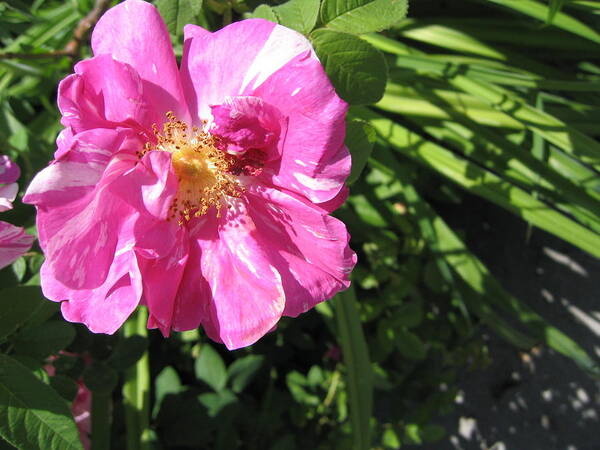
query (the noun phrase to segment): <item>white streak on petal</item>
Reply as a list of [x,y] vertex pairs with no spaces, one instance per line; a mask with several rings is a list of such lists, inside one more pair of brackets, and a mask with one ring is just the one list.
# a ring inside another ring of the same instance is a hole
[[339,181],[328,179],[320,179],[311,177],[306,175],[302,173],[294,173],[294,177],[304,186],[310,189],[318,191],[327,191],[341,187]]
[[255,89],[263,83],[273,74],[283,67],[287,63],[294,58],[302,53],[309,52],[316,58],[309,41],[300,34],[278,25],[273,28],[269,37],[249,68],[245,76],[240,89],[240,94],[244,92],[247,86],[254,80],[253,89]]

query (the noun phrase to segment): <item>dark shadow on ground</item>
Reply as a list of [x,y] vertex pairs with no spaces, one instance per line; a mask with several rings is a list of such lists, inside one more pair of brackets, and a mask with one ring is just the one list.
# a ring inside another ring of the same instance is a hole
[[[486,370],[474,372],[463,371],[459,379],[460,394],[456,397],[455,411],[439,419],[439,423],[447,428],[448,434],[444,441],[420,447],[425,450],[461,449],[528,450],[600,450],[600,382],[593,380],[568,359],[545,347],[536,348],[524,354],[489,332],[488,341],[492,363]],[[504,287],[578,342],[594,358],[600,358],[600,261],[536,228],[527,243],[527,224],[495,206],[478,198],[466,195],[458,213],[456,206],[435,204],[436,209],[454,229],[463,229],[468,246],[488,267]]]

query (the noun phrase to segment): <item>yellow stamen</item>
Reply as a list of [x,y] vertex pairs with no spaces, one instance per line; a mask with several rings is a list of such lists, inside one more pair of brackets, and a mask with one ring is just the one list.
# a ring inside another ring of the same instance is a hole
[[155,125],[153,128],[156,139],[155,143],[147,143],[143,151],[139,153],[140,158],[148,151],[154,150],[171,152],[172,163],[179,182],[179,188],[176,196],[171,206],[170,218],[176,219],[180,225],[187,223],[194,217],[198,217],[207,213],[210,207],[214,207],[219,218],[223,204],[227,202],[227,197],[240,197],[243,190],[230,170],[234,161],[233,157],[223,152],[217,148],[218,141],[216,137],[196,127],[190,127],[184,122],[177,119],[172,112],[167,112],[167,120],[163,125],[162,134]]

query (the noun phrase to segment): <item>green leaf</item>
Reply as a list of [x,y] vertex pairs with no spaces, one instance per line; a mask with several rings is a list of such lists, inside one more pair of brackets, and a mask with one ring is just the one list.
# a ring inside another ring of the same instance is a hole
[[344,360],[347,370],[347,378],[348,398],[352,428],[354,450],[367,450],[371,446],[369,422],[372,414],[373,402],[373,385],[371,365],[367,347],[356,306],[356,296],[352,285],[349,289],[338,294],[335,299],[335,310],[337,319],[339,338]]
[[600,375],[600,367],[579,345],[563,333],[551,325],[532,309],[507,293],[490,273],[480,260],[473,255],[451,229],[418,194],[412,185],[405,182],[408,168],[401,167],[387,149],[383,148],[377,154],[377,158],[383,158],[381,164],[377,163],[379,170],[386,170],[395,175],[402,186],[402,194],[412,216],[420,218],[418,222],[423,236],[431,250],[442,256],[459,277],[461,282],[454,285],[459,288],[468,307],[503,338],[521,348],[530,348],[537,342],[512,328],[491,307],[495,306],[519,319],[539,341],[545,341],[547,345],[573,360],[583,369],[595,376]]
[[27,267],[26,266],[25,259],[22,257],[20,257],[12,263],[12,269],[16,277],[19,282],[23,282],[22,281],[25,275]]
[[110,366],[117,370],[124,370],[134,365],[142,356],[148,347],[148,339],[138,335],[133,335],[119,340],[115,349],[107,361]]
[[155,404],[153,412],[153,418],[157,415],[164,397],[169,394],[178,394],[182,388],[181,382],[177,372],[172,366],[167,366],[156,376],[155,383]]
[[40,309],[48,302],[42,298],[40,288],[38,287],[15,287],[0,290],[0,341],[13,333],[19,328],[25,325],[36,313]]
[[220,391],[225,387],[227,379],[227,373],[225,365],[220,355],[210,345],[206,344],[201,347],[200,354],[195,363],[195,373],[197,378],[203,381],[213,388],[216,391]]
[[566,1],[567,0],[549,0],[550,2],[546,23],[551,24],[553,21],[557,13],[560,12]]
[[231,392],[227,390],[223,390],[219,392],[209,393],[205,393],[198,396],[200,403],[206,407],[210,417],[215,417],[228,406],[233,404],[237,402],[237,397]]
[[277,18],[278,23],[306,35],[312,31],[315,26],[319,12],[320,0],[291,0],[283,4],[272,8],[271,10]]
[[[556,12],[553,17],[552,25],[595,42],[600,43],[600,35],[593,29],[576,19],[562,12]],[[548,7],[534,0],[487,0],[490,2],[498,4],[543,21],[547,20],[551,12]]]
[[378,101],[383,95],[387,78],[387,66],[382,54],[372,46],[358,37],[348,34],[329,30],[319,29],[310,34],[316,52],[339,96],[350,104],[368,104]]
[[401,328],[397,330],[397,336],[396,345],[400,353],[407,358],[415,360],[421,360],[425,358],[427,351],[425,345],[417,335],[405,329]]
[[266,4],[261,4],[250,14],[247,15],[248,18],[260,18],[271,21],[275,23],[279,23],[279,20],[277,16],[274,11],[274,8]]
[[401,327],[413,328],[419,326],[422,322],[424,313],[423,311],[423,307],[420,303],[416,302],[412,302],[401,305],[399,309],[395,311],[393,321],[394,325]]
[[367,121],[352,119],[347,121],[345,143],[350,152],[352,160],[352,167],[350,175],[346,183],[351,184],[358,180],[362,172],[373,149],[376,138],[376,134],[374,129]]
[[104,363],[102,362],[95,361],[86,368],[83,374],[83,380],[87,388],[94,393],[105,394],[111,393],[116,387],[118,383],[118,375],[116,371]]
[[489,200],[515,214],[534,225],[556,235],[595,256],[600,256],[600,235],[582,226],[567,216],[551,208],[522,189],[499,177],[491,171],[485,170],[439,145],[429,141],[382,116],[364,109],[359,114],[366,119],[371,118],[370,122],[375,128],[380,136],[385,136],[386,140],[399,152],[434,170],[458,184],[466,190]]
[[261,355],[247,355],[247,356],[237,359],[229,366],[228,371],[232,390],[237,393],[242,392],[256,374],[261,367],[264,361],[264,357]]
[[82,449],[77,429],[67,404],[54,390],[34,376],[27,368],[8,356],[0,353],[0,435],[7,441],[16,447],[22,449],[54,449],[59,450]]
[[25,330],[18,335],[15,340],[15,352],[19,354],[40,358],[44,358],[66,348],[73,340],[75,336],[75,331],[72,325],[63,321],[56,320],[47,322],[37,327]]
[[77,394],[78,390],[78,386],[76,382],[72,379],[68,377],[60,375],[55,375],[50,377],[50,386],[67,401],[72,402],[75,398]]
[[334,30],[357,34],[361,34],[383,30],[390,27],[405,18],[408,8],[408,0],[324,0],[321,9],[321,20],[326,27]]
[[156,0],[155,4],[165,22],[170,33],[176,36],[182,35],[184,25],[196,22],[196,16],[201,12],[202,6],[202,0]]

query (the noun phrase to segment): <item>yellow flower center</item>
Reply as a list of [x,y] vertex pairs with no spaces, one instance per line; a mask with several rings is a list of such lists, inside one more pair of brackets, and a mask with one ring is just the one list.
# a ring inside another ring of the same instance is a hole
[[204,215],[213,206],[216,210],[217,217],[220,217],[221,208],[227,203],[227,197],[240,197],[243,190],[230,170],[235,162],[235,157],[223,152],[217,148],[218,138],[197,127],[190,127],[184,122],[177,119],[172,112],[167,112],[167,120],[164,124],[161,133],[155,125],[153,128],[156,139],[155,143],[146,143],[144,149],[139,155],[140,157],[148,151],[154,150],[171,152],[172,164],[179,183],[179,188],[171,206],[170,219],[176,219],[181,226],[190,221],[192,217],[198,217]]

